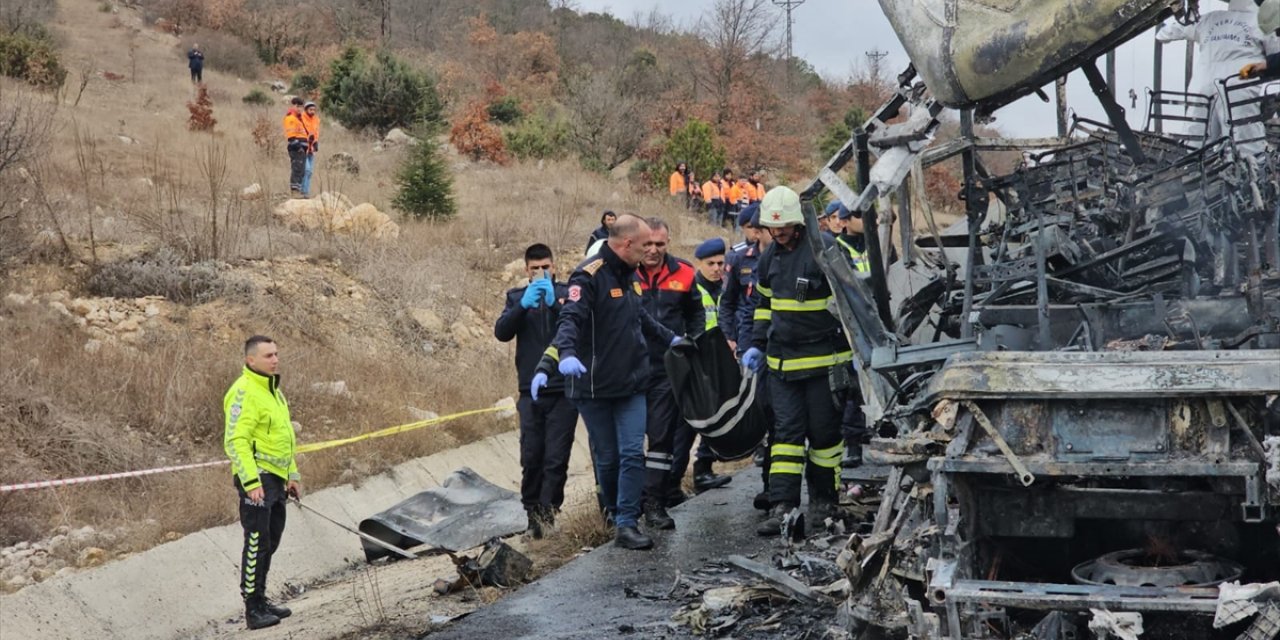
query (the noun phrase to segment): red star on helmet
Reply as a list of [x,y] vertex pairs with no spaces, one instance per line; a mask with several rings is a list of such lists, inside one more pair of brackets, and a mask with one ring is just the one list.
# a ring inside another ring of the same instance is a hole
[[771,214],[772,216],[772,220],[776,221],[780,221],[781,217],[780,213],[779,212],[775,212]]

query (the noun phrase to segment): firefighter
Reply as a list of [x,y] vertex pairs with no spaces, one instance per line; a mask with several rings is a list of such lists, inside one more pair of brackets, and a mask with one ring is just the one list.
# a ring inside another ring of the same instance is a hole
[[642,492],[645,481],[644,450],[646,415],[645,391],[649,378],[649,341],[672,346],[681,338],[654,320],[642,307],[640,286],[634,275],[652,231],[645,221],[634,215],[621,215],[610,228],[609,238],[598,254],[583,261],[569,278],[566,301],[558,318],[556,334],[539,363],[530,386],[530,397],[536,401],[541,390],[547,386],[552,369],[565,376],[566,395],[574,401],[587,427],[595,472],[607,522],[616,526],[615,545],[627,549],[651,549],[653,541],[638,529]]
[[223,402],[225,416],[224,449],[231,462],[235,486],[239,496],[239,514],[244,536],[241,560],[240,588],[246,611],[246,626],[251,630],[275,625],[292,614],[288,608],[274,605],[266,599],[267,578],[273,556],[280,544],[286,520],[286,502],[288,497],[301,498],[300,476],[295,457],[296,441],[287,401],[280,388],[278,348],[272,338],[256,335],[247,339],[244,346],[244,365],[241,375],[226,392]]
[[[649,349],[650,361],[648,386],[646,393],[648,449],[645,456],[646,475],[644,509],[646,525],[658,529],[674,529],[675,523],[667,512],[670,495],[679,491],[680,477],[674,473],[676,434],[682,428],[692,430],[683,419],[664,366],[665,344],[651,344]],[[676,335],[693,335],[703,332],[705,325],[705,313],[696,288],[696,269],[689,263],[670,255],[668,251],[670,236],[669,226],[660,218],[650,218],[646,221],[652,230],[640,267],[636,272],[644,308],[651,317]],[[687,466],[688,450],[686,445],[684,458]],[[675,501],[682,501],[683,492]]]
[[559,313],[568,295],[567,286],[554,281],[554,265],[552,249],[543,244],[533,244],[525,250],[524,259],[529,285],[508,290],[505,309],[495,323],[494,336],[503,343],[516,339],[516,365],[520,396],[517,406],[520,422],[520,461],[522,469],[521,496],[527,514],[528,530],[533,538],[540,538],[554,526],[556,514],[563,503],[567,472],[578,416],[577,410],[564,394],[564,378],[557,372],[549,374],[547,384],[536,401],[531,397],[530,386],[540,358],[553,337]]
[[303,180],[305,173],[307,157],[311,142],[310,135],[305,126],[300,109],[304,103],[301,98],[295,97],[291,100],[290,107],[283,119],[283,130],[287,143],[287,149],[290,161],[290,189],[291,197],[297,198],[302,197]]
[[819,523],[834,513],[837,494],[838,470],[843,450],[840,431],[841,414],[833,401],[828,382],[830,368],[847,365],[853,358],[838,321],[826,308],[833,292],[805,239],[805,227],[798,194],[785,186],[769,190],[761,204],[760,221],[768,230],[774,242],[763,252],[759,260],[751,347],[743,354],[742,363],[753,371],[768,370],[768,387],[776,422],[770,453],[770,516],[757,527],[757,533],[768,536],[780,534],[783,516],[800,504],[802,474],[806,480],[810,498],[809,520]]

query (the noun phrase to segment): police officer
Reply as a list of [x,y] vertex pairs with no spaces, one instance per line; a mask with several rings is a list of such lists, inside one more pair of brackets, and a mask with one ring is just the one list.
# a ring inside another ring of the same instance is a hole
[[[738,214],[738,226],[743,230],[744,241],[734,246],[726,258],[724,285],[720,300],[718,319],[722,330],[739,359],[751,344],[754,305],[753,298],[757,275],[756,267],[761,253],[771,242],[771,236],[759,226],[759,203],[748,207]],[[762,491],[756,495],[753,501],[756,508],[767,511],[770,505],[768,496],[769,460],[767,444],[756,452],[755,461],[762,471]],[[757,401],[762,403],[771,431],[774,420],[768,400],[767,376],[757,376]],[[771,432],[766,442],[771,441]]]
[[774,241],[760,257],[751,347],[743,354],[742,363],[756,372],[768,368],[768,387],[777,423],[770,452],[770,516],[756,528],[760,535],[779,535],[785,514],[800,504],[802,474],[806,477],[810,499],[810,520],[820,522],[834,513],[840,460],[843,448],[840,430],[841,414],[832,399],[828,381],[829,371],[833,366],[847,366],[853,357],[837,320],[826,308],[833,292],[805,239],[805,227],[798,194],[787,187],[776,187],[768,192],[761,204],[760,223],[767,228]]
[[[718,326],[719,303],[722,295],[726,245],[723,239],[718,237],[703,241],[694,250],[697,270],[695,285],[706,316],[705,328],[709,330]],[[731,482],[733,477],[714,473],[713,467],[715,456],[705,438],[699,438],[693,465],[695,494],[725,486]],[[683,477],[695,433],[690,426],[682,421],[675,440],[675,459],[673,463],[673,476],[678,479]]]
[[670,346],[680,338],[652,318],[642,307],[639,283],[634,276],[652,231],[642,219],[630,214],[618,216],[598,254],[585,260],[575,269],[568,282],[567,297],[558,319],[556,335],[540,361],[529,390],[534,401],[547,385],[553,368],[565,376],[566,395],[575,402],[586,425],[597,479],[606,517],[616,525],[615,545],[629,549],[651,549],[653,540],[638,529],[642,491],[645,480],[644,451],[646,412],[645,392],[650,376],[648,341]]
[[[679,491],[680,477],[674,474],[677,431],[689,429],[684,452],[684,465],[688,464],[688,448],[692,442],[692,430],[683,419],[664,366],[665,344],[650,343],[650,380],[646,391],[648,448],[645,456],[646,478],[644,493],[644,511],[646,524],[657,529],[672,529],[676,524],[667,512],[669,494]],[[678,336],[702,333],[705,326],[705,312],[696,289],[696,270],[689,262],[671,256],[668,251],[670,236],[669,226],[660,218],[650,218],[646,220],[652,231],[639,268],[636,273],[644,307],[651,317]]]
[[[869,277],[870,263],[866,251],[864,229],[860,213],[856,211],[851,212],[840,201],[834,201],[827,207],[830,214],[830,227],[835,234],[835,241],[849,257],[850,262],[856,272]],[[843,393],[846,397],[841,424],[846,453],[840,463],[843,468],[856,468],[862,464],[862,446],[867,435],[865,420],[861,405],[861,394],[855,383]],[[850,372],[849,380],[853,381],[857,378]]]
[[495,323],[494,336],[503,343],[516,339],[516,364],[520,396],[517,407],[520,418],[520,460],[522,469],[521,496],[528,518],[528,530],[536,540],[554,525],[556,513],[563,503],[567,472],[578,416],[577,410],[564,394],[564,378],[557,372],[550,372],[547,384],[536,401],[531,396],[530,385],[540,358],[553,337],[559,313],[567,296],[567,286],[554,281],[553,251],[544,244],[533,244],[526,249],[524,259],[529,285],[512,289],[507,292],[505,309]]
[[301,498],[300,477],[295,457],[296,442],[287,402],[280,388],[278,348],[271,338],[254,334],[244,344],[244,367],[240,376],[227,391],[223,401],[225,417],[224,449],[231,461],[235,485],[240,498],[239,511],[244,537],[241,564],[241,592],[246,608],[246,625],[251,630],[275,625],[292,614],[288,608],[274,605],[266,599],[266,584],[273,554],[279,547],[286,520],[286,501],[288,497]]

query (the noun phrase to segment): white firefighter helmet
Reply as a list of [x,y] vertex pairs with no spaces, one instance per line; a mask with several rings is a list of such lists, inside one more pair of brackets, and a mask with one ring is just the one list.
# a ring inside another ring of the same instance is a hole
[[793,190],[785,186],[779,186],[769,190],[761,201],[759,222],[761,226],[778,228],[794,224],[804,225],[804,220],[799,195]]

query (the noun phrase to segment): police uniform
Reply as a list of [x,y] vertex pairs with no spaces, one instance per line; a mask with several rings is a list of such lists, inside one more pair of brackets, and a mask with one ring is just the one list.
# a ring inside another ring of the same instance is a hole
[[530,392],[530,384],[542,355],[554,336],[559,313],[568,296],[568,286],[556,282],[552,285],[553,301],[549,304],[540,300],[538,305],[530,310],[520,303],[528,287],[518,287],[507,291],[505,307],[495,324],[495,337],[502,342],[516,341],[515,361],[520,395],[517,405],[520,422],[520,461],[522,469],[521,495],[534,535],[539,537],[542,525],[554,523],[554,514],[563,504],[567,472],[578,416],[577,410],[564,394],[564,378],[557,370],[549,373],[547,386],[540,391],[538,400],[534,400]]
[[[296,440],[287,401],[279,386],[280,375],[264,375],[245,366],[240,377],[233,383],[224,396],[224,449],[231,462],[235,486],[240,497],[239,513],[244,535],[241,562],[240,589],[247,608],[247,619],[262,613],[262,608],[273,609],[265,599],[267,579],[273,555],[279,547],[286,521],[287,482],[300,480],[295,454]],[[247,493],[259,488],[264,492],[263,501],[254,503],[249,498]],[[275,608],[269,612],[282,618],[277,612],[288,610]]]

